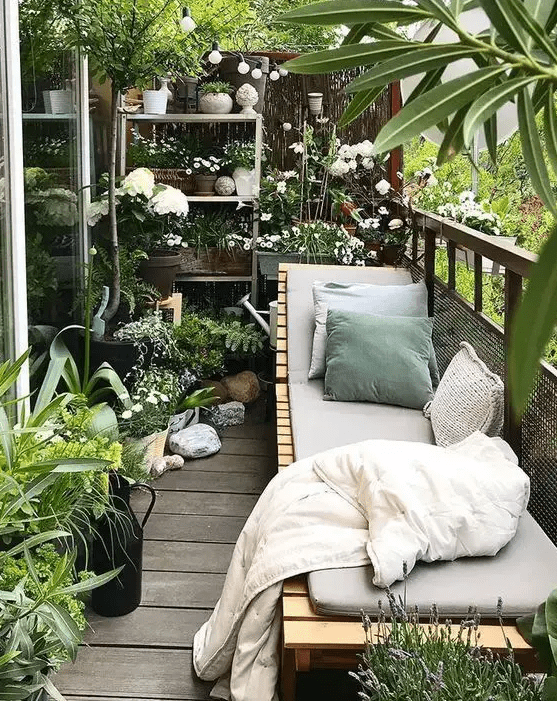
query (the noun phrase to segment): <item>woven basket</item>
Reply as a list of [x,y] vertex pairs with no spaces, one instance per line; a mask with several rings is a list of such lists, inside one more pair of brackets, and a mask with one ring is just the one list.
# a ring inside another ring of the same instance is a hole
[[[184,169],[166,168],[149,168],[154,175],[155,183],[159,183],[170,186],[182,191],[185,195],[193,195],[196,189],[195,175],[189,175]],[[131,172],[136,169],[132,167],[127,167],[126,174]]]
[[185,274],[217,274],[233,276],[249,276],[251,273],[252,255],[251,251],[234,251],[230,252],[216,247],[211,247],[203,249],[187,248],[183,250],[181,254],[182,258],[180,273]]
[[149,463],[156,458],[163,457],[168,433],[168,429],[163,430],[165,431],[151,434],[138,440],[140,446],[145,449],[145,459],[146,463]]

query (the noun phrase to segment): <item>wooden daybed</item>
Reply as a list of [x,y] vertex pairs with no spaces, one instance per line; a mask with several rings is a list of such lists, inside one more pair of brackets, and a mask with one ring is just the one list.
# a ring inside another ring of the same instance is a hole
[[[282,659],[281,682],[283,701],[295,701],[296,672],[326,667],[347,669],[357,667],[357,653],[363,649],[364,633],[359,617],[319,615],[315,612],[309,596],[306,576],[285,581],[283,590]],[[288,300],[288,276],[290,271],[301,271],[310,268],[315,279],[323,281],[338,280],[339,266],[307,266],[282,264],[280,269],[278,295],[278,320],[276,374],[278,457],[279,470],[285,469],[297,459],[306,455],[297,455],[293,436],[292,409],[288,344],[288,314],[298,314],[304,303],[297,297],[295,301]],[[497,651],[506,651],[505,635],[515,651],[517,659],[530,668],[534,665],[533,652],[517,631],[511,620],[504,628],[504,634],[498,623],[481,625],[481,638],[483,645]],[[346,272],[343,280],[353,282],[376,282],[375,279],[366,279],[366,269],[352,269],[353,273]],[[533,595],[538,604],[549,593],[550,587],[544,590],[548,583],[543,583],[541,590],[545,593],[538,599],[538,590]],[[397,436],[401,439],[420,440],[419,431],[427,430],[421,425],[415,436]],[[328,437],[324,437],[323,450],[332,447]],[[461,596],[466,597],[468,591],[463,591]],[[300,377],[299,363],[296,371]],[[349,443],[355,438],[349,435]],[[336,402],[338,411],[343,410]],[[554,547],[546,538],[550,548]],[[300,348],[299,353],[307,352]]]

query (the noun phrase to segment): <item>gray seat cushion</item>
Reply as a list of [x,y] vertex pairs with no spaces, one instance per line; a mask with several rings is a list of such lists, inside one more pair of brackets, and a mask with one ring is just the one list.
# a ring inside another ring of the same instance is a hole
[[[476,606],[483,617],[495,617],[497,598],[502,596],[504,616],[514,618],[534,611],[553,589],[557,580],[557,550],[530,514],[525,514],[522,518],[515,538],[494,557],[461,558],[452,562],[418,563],[409,576],[406,585],[408,606],[418,605],[420,610],[427,614],[432,603],[436,603],[443,617],[459,617],[465,615],[469,605]],[[361,567],[315,571],[308,575],[310,597],[318,614],[360,616],[361,609],[371,614],[378,612],[378,602],[380,598],[387,609],[385,591],[372,585],[372,565]],[[398,582],[391,587],[394,594],[404,596],[404,583]]]
[[422,411],[390,405],[361,402],[331,402],[323,399],[323,380],[317,379],[289,386],[292,432],[296,459],[301,459],[328,449],[369,439],[390,439],[434,443],[431,422],[423,416]]

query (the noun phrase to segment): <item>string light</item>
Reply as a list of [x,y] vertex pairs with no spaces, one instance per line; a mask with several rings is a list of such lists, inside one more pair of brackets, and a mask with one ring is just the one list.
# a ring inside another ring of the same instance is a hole
[[292,128],[292,124],[288,122],[284,122],[282,126],[283,130],[286,132],[291,130]]
[[249,72],[250,68],[249,64],[245,61],[244,57],[240,54],[240,61],[237,68],[238,72],[239,73],[243,75],[247,74]]
[[219,45],[216,40],[212,45],[212,50],[209,54],[208,58],[209,62],[215,65],[219,64],[222,60],[222,55],[219,50]]
[[277,81],[280,77],[279,71],[277,69],[276,65],[275,65],[269,74],[269,79],[273,81]]
[[262,73],[261,66],[262,68],[262,63],[261,61],[257,61],[255,68],[252,70],[251,74],[252,78],[256,79],[260,79],[262,77]]
[[278,70],[280,76],[283,77],[287,76],[288,74],[288,70],[284,68],[280,67]]
[[189,33],[193,31],[197,26],[195,22],[191,16],[190,8],[186,6],[183,10],[183,15],[181,21],[180,19],[180,24],[181,28],[184,33]]

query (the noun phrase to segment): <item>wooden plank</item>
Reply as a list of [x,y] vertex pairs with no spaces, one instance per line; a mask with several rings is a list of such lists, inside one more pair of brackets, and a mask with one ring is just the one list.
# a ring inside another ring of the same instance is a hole
[[146,540],[144,544],[143,563],[144,571],[156,571],[160,577],[162,572],[175,571],[188,572],[226,573],[230,562],[234,546],[230,544],[206,543],[167,542]]
[[184,469],[170,472],[165,474],[157,486],[157,491],[161,492],[171,490],[175,491],[218,492],[249,494],[260,494],[269,482],[271,475],[265,471],[245,473],[206,471],[189,469],[189,465]]
[[143,573],[142,605],[148,607],[197,608],[212,609],[220,597],[226,574],[215,573],[165,572],[164,577],[158,572],[148,571]]
[[211,609],[194,609],[152,608],[142,606],[126,616],[114,618],[100,616],[91,611],[87,611],[87,619],[91,628],[85,633],[85,642],[91,645],[121,645],[125,643],[126,647],[184,647],[191,648],[193,641],[193,636],[199,628],[210,616]]
[[291,594],[283,596],[283,618],[286,620],[322,620],[326,617],[316,614],[313,610],[309,597],[304,594],[298,595]]
[[[272,439],[269,439],[269,457],[256,455],[250,456],[245,456],[229,455],[218,453],[206,459],[188,461],[183,469],[188,471],[191,470],[198,470],[206,472],[219,472],[252,473],[267,472],[272,471],[273,461],[272,457],[270,457],[273,446]],[[168,481],[174,479],[173,476],[179,472],[166,472],[162,477],[156,480],[153,484],[155,489],[166,489]]]
[[283,594],[288,595],[292,594],[297,596],[303,594],[308,595],[307,579],[305,575],[298,577],[289,579],[284,581],[283,586]]
[[63,695],[81,695],[88,699],[94,698],[90,693],[91,688],[95,690],[95,695],[119,699],[165,699],[180,701],[208,699],[212,683],[198,680],[192,670],[192,658],[191,651],[182,650],[130,649],[115,647],[85,647],[80,650],[77,664],[65,664],[61,671],[53,679]]
[[288,375],[286,366],[282,365],[281,366],[277,366],[276,369],[275,373],[277,380],[282,380],[286,379]]
[[[229,438],[241,438],[270,439],[272,435],[272,425],[269,421],[265,423],[243,423],[245,424],[231,426],[226,428],[224,434],[224,442]],[[246,422],[249,418],[249,414],[246,418]],[[219,454],[213,457],[213,458],[218,456]]]
[[[249,439],[232,438],[228,439],[224,439],[222,444],[221,453],[227,455],[234,455],[251,456],[255,455],[260,456],[266,456],[270,454],[270,442],[266,439]],[[211,458],[205,458],[205,460],[209,460]]]
[[278,384],[275,386],[277,398],[282,399],[286,399],[288,402],[288,387],[285,383],[283,384]]
[[[353,622],[329,620],[284,620],[284,646],[293,648],[304,647],[322,649],[359,649],[363,647],[365,640],[365,635],[360,621]],[[480,626],[482,645],[496,651],[506,651],[506,645],[500,626]],[[504,633],[515,650],[529,650],[530,646],[525,641],[515,627],[509,626],[504,626]],[[378,628],[377,624],[372,624],[372,629],[370,633],[374,638],[377,634]],[[454,625],[452,630],[454,637],[458,635],[459,625]],[[421,624],[426,628],[429,624]]]
[[232,517],[177,515],[153,513],[147,523],[145,529],[145,538],[151,540],[182,542],[195,542],[200,543],[205,542],[234,544],[245,523],[245,517]]
[[[157,512],[162,513],[223,516],[248,516],[257,500],[256,495],[221,493],[185,492],[158,491]],[[145,512],[150,499],[149,495],[143,493],[138,495],[134,503],[136,509]]]

